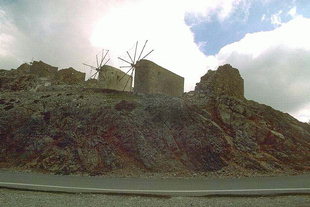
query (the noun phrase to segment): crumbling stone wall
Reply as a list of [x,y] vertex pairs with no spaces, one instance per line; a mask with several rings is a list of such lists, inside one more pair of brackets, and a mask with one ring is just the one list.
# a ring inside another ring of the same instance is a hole
[[158,94],[164,94],[172,96],[182,96],[184,89],[184,78],[150,61],[146,60],[140,60],[136,65],[136,69],[134,83],[134,91],[139,93]]
[[83,83],[85,80],[85,73],[84,73],[77,71],[71,67],[70,68],[64,69],[62,69],[57,72],[56,81],[59,83],[63,83],[71,85],[74,84]]
[[210,96],[217,96],[226,95],[231,96],[242,99],[244,98],[244,81],[239,72],[238,69],[234,68],[231,65],[228,64],[221,66],[215,71],[210,70],[203,76],[201,78],[200,82],[196,84],[195,91],[195,92],[207,94]]
[[51,79],[55,79],[56,75],[57,75],[58,67],[54,67],[45,63],[41,61],[34,61],[31,65],[25,64],[21,65],[17,70],[23,70],[23,72],[24,72],[36,75],[38,77],[45,77]]
[[99,73],[99,77],[98,79],[100,86],[106,89],[109,89],[121,91],[132,91],[132,77],[129,75],[118,69],[111,66],[106,65],[102,67],[102,72]]

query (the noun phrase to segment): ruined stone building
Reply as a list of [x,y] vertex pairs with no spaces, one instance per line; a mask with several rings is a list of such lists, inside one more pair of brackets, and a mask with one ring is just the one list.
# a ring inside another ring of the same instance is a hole
[[85,73],[80,72],[71,67],[70,68],[62,69],[57,72],[56,78],[59,83],[61,83],[70,84],[68,85],[83,83],[85,80]]
[[240,99],[244,99],[244,81],[239,72],[238,69],[234,68],[231,65],[227,64],[226,65],[220,66],[216,71],[210,70],[203,76],[201,78],[200,82],[196,84],[195,91],[195,92],[208,94],[210,95],[217,96],[226,95],[239,98]]
[[70,85],[75,84],[84,83],[85,79],[85,73],[80,72],[70,67],[71,68],[61,69],[59,71],[58,67],[55,67],[47,64],[42,61],[34,61],[30,64],[25,63],[18,67],[16,71],[20,73],[31,75],[37,78],[38,84],[41,85],[39,84],[46,86],[53,85],[66,84]]
[[136,67],[134,81],[134,92],[140,93],[155,94],[164,94],[172,96],[182,96],[184,89],[184,78],[158,65],[150,61],[144,59],[137,62]]
[[58,71],[58,67],[54,67],[45,63],[42,61],[33,61],[32,64],[29,64],[25,63],[18,67],[17,70],[17,71],[22,73],[36,75],[34,76],[45,78],[52,79],[50,80],[55,79],[56,76]]
[[99,87],[107,89],[122,91],[133,91],[137,93],[154,94],[164,94],[172,96],[182,96],[184,89],[184,78],[150,61],[146,60],[141,60],[136,63],[135,67],[134,88],[132,88],[132,77],[129,75],[118,69],[108,65],[104,65],[99,73],[98,81]]
[[132,91],[132,80],[131,76],[118,69],[108,65],[104,65],[99,73],[98,81],[100,86],[101,87],[107,89],[122,91]]
[[184,78],[148,60],[141,60],[136,63],[135,67],[134,88],[132,88],[132,77],[124,72],[114,67],[108,65],[104,65],[99,72],[98,80],[88,80],[85,84],[85,73],[80,72],[72,68],[69,68],[58,70],[58,68],[47,64],[41,61],[35,61],[31,64],[22,64],[16,71],[16,73],[26,74],[36,79],[36,86],[43,86],[67,84],[67,85],[84,84],[89,87],[97,87],[107,89],[122,91],[133,91],[137,93],[154,94],[164,94],[172,96],[182,96],[184,89]]

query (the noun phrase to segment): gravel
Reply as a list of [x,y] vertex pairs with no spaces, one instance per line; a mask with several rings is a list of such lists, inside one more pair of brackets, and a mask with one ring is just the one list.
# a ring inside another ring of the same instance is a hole
[[111,207],[116,206],[132,206],[136,207],[143,206],[153,207],[162,206],[177,206],[179,207],[202,206],[206,207],[210,206],[231,207],[235,206],[238,207],[263,207],[279,206],[284,207],[310,207],[310,195],[272,196],[274,197],[170,197],[153,197],[131,196],[110,195],[96,194],[76,194],[56,193],[38,192],[24,191],[4,189],[0,189],[0,206],[3,207],[59,207],[67,207],[71,206],[78,207],[88,207],[92,206],[94,207],[107,206]]

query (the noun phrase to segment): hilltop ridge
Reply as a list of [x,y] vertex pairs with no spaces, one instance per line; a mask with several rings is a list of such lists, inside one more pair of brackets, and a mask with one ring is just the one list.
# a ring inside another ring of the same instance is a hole
[[[137,176],[145,172],[187,174],[214,172],[227,175],[249,175],[253,173],[269,174],[274,173],[300,173],[309,172],[310,160],[310,125],[298,121],[288,114],[275,110],[271,107],[244,99],[243,80],[237,69],[229,65],[219,67],[218,71],[209,71],[196,86],[195,91],[184,93],[182,97],[172,97],[164,95],[139,94],[107,90],[76,83],[68,84],[65,80],[60,84],[56,81],[36,87],[40,76],[17,72],[28,68],[9,71],[1,71],[0,76],[0,142],[0,167],[5,168],[15,168],[63,174],[87,173],[93,175],[113,174]],[[45,71],[40,69],[38,73]]]

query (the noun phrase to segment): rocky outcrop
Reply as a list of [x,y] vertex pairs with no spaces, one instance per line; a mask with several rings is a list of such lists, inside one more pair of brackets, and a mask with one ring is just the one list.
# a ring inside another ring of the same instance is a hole
[[207,74],[201,77],[201,81],[200,82],[196,84],[195,91],[197,93],[204,93],[209,95],[207,96],[215,96],[226,95],[238,98],[244,98],[244,82],[242,78],[239,73],[238,69],[234,68],[231,65],[228,64],[221,66],[215,71],[209,70]]
[[0,71],[0,91],[12,91],[29,90],[36,87],[38,84],[39,79],[34,76],[35,75],[29,74],[20,73],[16,70],[10,70],[12,71],[2,70],[4,71]]
[[[233,80],[232,84],[239,86],[244,83],[236,70],[226,66],[220,71],[214,72],[197,85],[197,91],[186,94],[180,98],[161,95],[148,95],[83,88],[77,85],[58,89],[49,85],[44,90],[36,91],[4,92],[0,94],[0,167],[18,167],[64,174],[78,173],[103,174],[119,171],[126,172],[134,171],[138,174],[142,172],[204,172],[217,171],[240,174],[246,171],[265,173],[276,172],[309,172],[310,160],[310,125],[299,122],[289,115],[273,109],[271,107],[247,100],[243,96],[243,91],[235,92],[226,87],[229,82],[226,78]],[[211,85],[218,85],[219,89]]]

